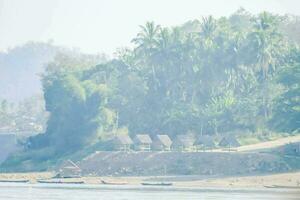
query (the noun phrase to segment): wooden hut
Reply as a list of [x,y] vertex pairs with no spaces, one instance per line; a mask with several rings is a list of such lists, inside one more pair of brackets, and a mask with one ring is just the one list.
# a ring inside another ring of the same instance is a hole
[[142,151],[150,151],[151,149],[152,140],[151,139],[149,135],[145,134],[138,134],[138,136],[137,134],[133,140],[134,144],[134,146],[135,150]]
[[178,135],[174,141],[172,145],[172,147],[174,150],[183,151],[193,151],[194,149],[194,145],[195,141],[194,137],[193,137],[189,135]]
[[171,149],[172,141],[168,135],[161,134],[163,135],[156,135],[153,141],[152,145],[152,149],[158,151],[170,151]]
[[76,178],[81,177],[81,173],[82,171],[79,166],[74,163],[73,161],[69,160],[67,160],[62,164],[56,177],[61,178]]
[[120,135],[116,136],[113,140],[113,145],[115,150],[120,151],[127,151],[131,149],[131,144],[132,146],[133,142],[129,136],[127,135]]
[[209,149],[213,149],[215,147],[215,143],[213,138],[212,136],[204,135],[205,136],[201,136],[196,139],[195,146],[197,146],[197,149],[204,149],[202,150]]
[[236,138],[235,136],[229,135],[228,136],[224,136],[219,143],[219,146],[222,147],[229,147],[227,148],[235,147],[239,147],[240,145],[240,144]]

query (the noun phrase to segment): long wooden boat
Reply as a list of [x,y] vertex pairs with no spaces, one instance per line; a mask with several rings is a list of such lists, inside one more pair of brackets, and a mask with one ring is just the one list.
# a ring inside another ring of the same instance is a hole
[[174,184],[172,183],[167,183],[163,182],[157,183],[143,182],[145,183],[141,183],[142,185],[147,186],[171,186]]
[[0,180],[0,183],[27,183],[30,181],[28,180]]
[[84,184],[84,181],[69,181],[53,180],[37,180],[38,183],[54,184]]
[[107,185],[125,185],[129,183],[126,182],[110,182],[102,180],[101,179],[101,183]]
[[300,186],[287,186],[275,185],[271,185],[269,186],[263,186],[266,188],[271,188],[286,189],[300,189]]

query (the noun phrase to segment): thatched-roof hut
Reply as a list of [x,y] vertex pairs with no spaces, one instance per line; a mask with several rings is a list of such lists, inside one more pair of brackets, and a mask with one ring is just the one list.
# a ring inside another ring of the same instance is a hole
[[212,136],[205,135],[198,137],[196,140],[195,144],[198,148],[205,149],[211,149],[215,147],[215,145],[214,138]]
[[122,151],[127,151],[131,149],[131,144],[132,146],[133,142],[129,136],[127,135],[120,135],[116,136],[113,140],[113,145],[115,150]]
[[172,141],[168,135],[161,134],[163,135],[156,135],[153,141],[152,146],[153,150],[160,151],[170,151],[171,149]]
[[79,166],[72,161],[70,160],[66,160],[68,161],[63,162],[56,177],[63,178],[76,178],[81,177],[81,173],[82,171]]
[[229,136],[224,136],[219,143],[219,146],[224,147],[230,147],[228,148],[235,147],[239,147],[240,145],[240,144],[236,138],[236,137],[232,135],[227,135]]
[[178,135],[174,141],[172,145],[172,147],[174,150],[185,151],[190,151],[194,150],[194,148],[195,138],[189,135]]
[[135,149],[141,151],[150,151],[151,149],[152,140],[149,135],[145,134],[139,134],[135,136],[133,140]]

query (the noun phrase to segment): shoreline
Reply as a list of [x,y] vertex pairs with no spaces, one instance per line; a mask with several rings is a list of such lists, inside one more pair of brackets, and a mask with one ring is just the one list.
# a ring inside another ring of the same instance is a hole
[[[39,172],[35,173],[0,173],[0,181],[7,181],[28,180],[28,183],[33,184],[38,183],[37,180],[51,180],[60,181],[63,183],[69,183],[76,182],[80,181],[85,183],[82,185],[94,185],[117,186],[141,186],[141,183],[146,182],[171,182],[174,187],[195,189],[198,188],[219,188],[230,189],[247,188],[260,189],[275,186],[277,186],[296,189],[300,191],[300,172],[293,172],[276,174],[260,175],[243,176],[221,177],[213,177],[193,176],[193,180],[189,180],[190,177],[186,176],[161,176],[123,177],[87,177],[75,178],[55,179],[51,179],[55,173],[51,172]],[[109,183],[110,184],[103,184],[102,181]],[[151,188],[155,187],[157,186],[151,186]]]

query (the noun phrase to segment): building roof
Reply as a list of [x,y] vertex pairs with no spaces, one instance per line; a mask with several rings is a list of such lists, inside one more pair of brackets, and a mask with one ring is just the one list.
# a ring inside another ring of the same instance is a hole
[[62,169],[68,169],[77,170],[81,170],[79,166],[77,165],[72,161],[70,160],[65,161],[62,165],[61,168]]
[[129,144],[133,144],[133,142],[131,138],[127,135],[119,135],[114,138],[114,142],[115,144],[124,145]]
[[140,144],[151,144],[152,142],[152,140],[149,135],[145,134],[139,134],[135,136],[134,141],[135,143]]
[[177,135],[177,136],[174,142],[174,145],[183,146],[187,147],[192,146],[194,145],[195,141],[194,137],[187,135]]
[[214,147],[215,145],[214,140],[212,136],[205,135],[203,136],[198,137],[195,143],[195,144],[199,145],[203,145],[207,147]]
[[236,147],[240,146],[240,144],[237,140],[235,136],[229,135],[228,136],[224,136],[220,142],[219,141],[219,146],[229,146]]
[[162,134],[160,135],[156,135],[155,139],[155,143],[156,142],[162,143],[160,144],[167,147],[170,147],[172,145],[172,141],[168,135]]

